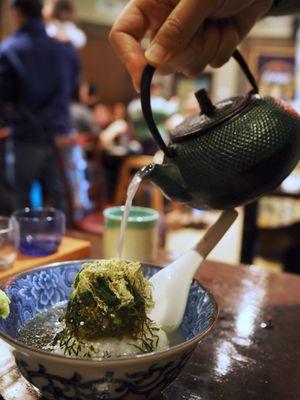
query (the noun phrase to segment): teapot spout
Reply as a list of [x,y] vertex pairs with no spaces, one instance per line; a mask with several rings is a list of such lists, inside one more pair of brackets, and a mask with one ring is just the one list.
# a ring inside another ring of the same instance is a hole
[[189,202],[190,198],[189,192],[187,188],[184,183],[182,176],[178,168],[175,163],[171,163],[159,164],[153,163],[145,167],[142,171],[143,175],[143,179],[148,180],[160,189],[164,196],[170,200],[185,203]]

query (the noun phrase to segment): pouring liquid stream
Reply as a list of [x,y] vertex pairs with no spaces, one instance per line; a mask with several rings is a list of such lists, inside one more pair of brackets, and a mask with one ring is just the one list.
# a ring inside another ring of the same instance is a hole
[[117,257],[122,259],[122,256],[124,245],[126,231],[130,214],[130,211],[132,206],[133,200],[138,190],[141,183],[147,176],[152,165],[144,168],[138,171],[134,176],[128,188],[127,193],[126,203],[125,204],[121,223],[120,232],[117,250]]
[[[191,249],[174,262],[154,275],[150,280],[153,287],[153,295],[154,307],[151,311],[149,316],[151,320],[155,321],[164,331],[170,333],[176,331],[182,322],[188,298],[190,286],[194,275],[207,256],[222,238],[237,217],[238,213],[234,210],[227,210],[222,212],[221,216],[208,230],[195,247]],[[141,183],[147,176],[153,167],[153,164],[144,168],[136,173],[128,188],[126,201],[123,213],[117,251],[117,255],[120,259],[122,256],[126,232],[133,200]]]

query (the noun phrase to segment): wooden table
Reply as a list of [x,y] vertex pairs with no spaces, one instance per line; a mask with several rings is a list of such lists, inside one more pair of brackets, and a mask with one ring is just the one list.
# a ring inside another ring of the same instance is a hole
[[[181,375],[165,392],[162,398],[168,400],[300,400],[300,277],[295,275],[271,273],[254,266],[236,266],[207,262],[196,277],[213,292],[221,308],[219,320],[214,330],[198,347],[195,353]],[[16,369],[13,359],[7,348],[0,345],[0,393],[5,400],[32,400],[40,398],[27,385]],[[101,238],[84,235],[92,241],[92,257],[101,257]]]
[[89,241],[83,240],[82,239],[65,236],[62,240],[61,244],[56,252],[47,256],[40,256],[34,257],[18,254],[16,261],[14,263],[12,268],[5,270],[0,270],[0,281],[5,279],[10,276],[29,270],[33,268],[58,262],[62,260],[66,261],[73,260],[84,259],[89,257],[91,247]]

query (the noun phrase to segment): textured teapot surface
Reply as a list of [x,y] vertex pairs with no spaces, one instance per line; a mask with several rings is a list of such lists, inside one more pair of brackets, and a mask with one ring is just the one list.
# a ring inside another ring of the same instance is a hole
[[[278,102],[271,98],[261,98],[255,95],[242,111],[226,121],[210,129],[206,129],[179,136],[175,134],[172,146],[174,157],[165,160],[176,164],[185,183],[187,191],[191,193],[191,205],[198,208],[214,208],[221,209],[237,206],[253,200],[259,196],[276,188],[296,165],[299,158],[300,134],[300,118],[295,114],[287,112]],[[194,127],[193,118],[199,121],[196,117],[191,117],[185,126]],[[178,127],[176,132],[182,132],[182,127]]]
[[196,96],[202,112],[188,118],[172,132],[170,144],[166,145],[159,132],[152,115],[150,96],[150,89],[154,68],[149,66],[145,69],[142,80],[142,106],[145,119],[154,138],[165,154],[164,165],[160,168],[154,168],[148,176],[163,192],[170,199],[186,203],[195,208],[227,209],[248,203],[273,190],[288,176],[299,161],[300,153],[300,116],[281,101],[268,97],[261,97],[258,93],[258,87],[252,74],[240,53],[235,50],[234,57],[241,67],[252,86],[253,90],[244,96],[227,99],[214,105],[204,90],[197,91]]

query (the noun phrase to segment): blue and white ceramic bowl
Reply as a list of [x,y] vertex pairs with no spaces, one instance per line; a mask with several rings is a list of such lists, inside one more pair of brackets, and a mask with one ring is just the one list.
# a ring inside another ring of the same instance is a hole
[[[60,302],[68,299],[71,291],[71,286],[77,273],[82,267],[83,261],[75,261],[54,264],[29,271],[11,278],[0,285],[11,300],[11,313],[8,319],[0,321],[0,337],[15,349],[15,356],[16,362],[23,376],[42,393],[45,398],[59,400],[73,399],[80,400],[100,400],[104,399],[119,400],[158,398],[160,392],[168,386],[178,375],[194,351],[198,343],[212,328],[216,321],[218,312],[216,303],[212,295],[198,283],[194,282],[190,289],[189,298],[182,326],[182,339],[180,343],[166,350],[142,355],[101,360],[79,359],[55,355],[26,346],[16,339],[17,331],[38,313],[47,311]],[[143,264],[144,276],[149,278],[157,271],[156,267]]]

